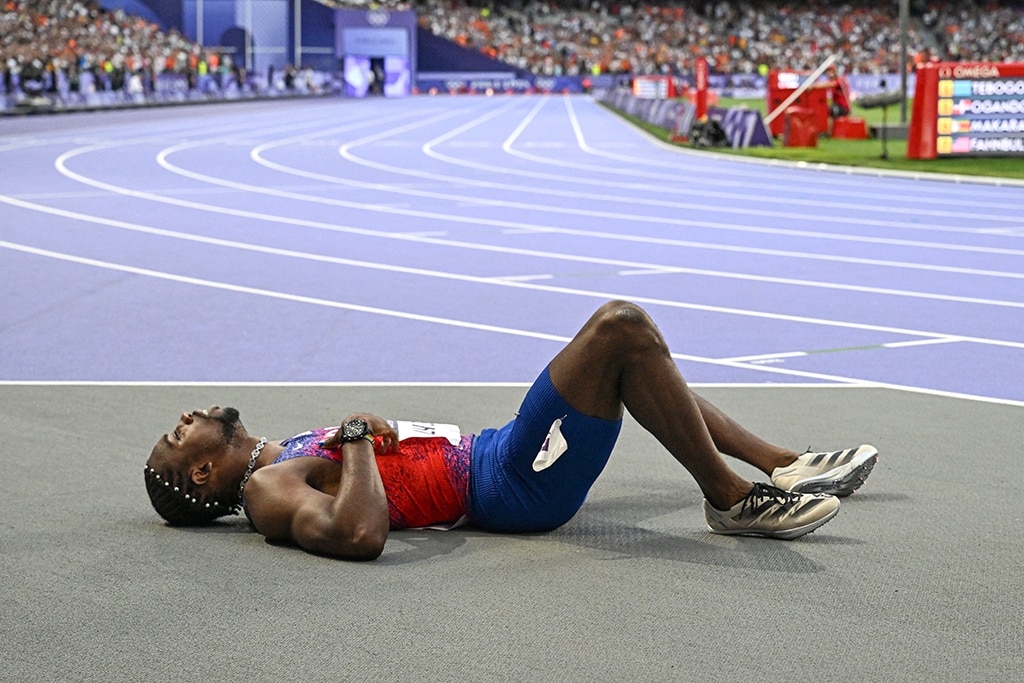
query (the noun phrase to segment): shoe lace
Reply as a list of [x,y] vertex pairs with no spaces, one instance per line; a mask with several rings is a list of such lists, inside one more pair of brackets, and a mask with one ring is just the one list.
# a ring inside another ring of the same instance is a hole
[[740,511],[753,510],[761,510],[768,502],[774,502],[782,506],[790,505],[797,502],[802,498],[803,494],[788,491],[769,485],[757,482],[754,487],[744,500],[744,504]]

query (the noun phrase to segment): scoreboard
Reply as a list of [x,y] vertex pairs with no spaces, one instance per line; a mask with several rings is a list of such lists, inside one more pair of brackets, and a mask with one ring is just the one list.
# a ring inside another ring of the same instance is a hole
[[1024,156],[1024,64],[943,62],[924,65],[918,69],[913,113],[908,134],[907,156],[912,159],[949,158],[972,156]]

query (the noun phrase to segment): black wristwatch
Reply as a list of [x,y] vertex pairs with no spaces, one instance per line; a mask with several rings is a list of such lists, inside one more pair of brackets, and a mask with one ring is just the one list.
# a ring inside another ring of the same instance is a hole
[[346,443],[354,442],[362,439],[366,439],[372,443],[373,441],[373,434],[369,427],[367,422],[361,419],[354,419],[345,423],[342,427],[341,442]]

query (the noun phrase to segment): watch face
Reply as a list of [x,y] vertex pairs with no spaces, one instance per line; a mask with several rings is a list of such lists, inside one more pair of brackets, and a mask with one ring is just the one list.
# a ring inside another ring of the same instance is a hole
[[361,438],[368,433],[367,424],[365,421],[356,419],[346,423],[343,427],[343,437],[348,440],[353,440]]

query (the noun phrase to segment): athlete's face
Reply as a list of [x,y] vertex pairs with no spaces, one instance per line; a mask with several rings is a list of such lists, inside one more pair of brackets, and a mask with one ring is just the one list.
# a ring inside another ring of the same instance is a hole
[[195,458],[217,454],[232,444],[244,431],[237,409],[212,406],[205,410],[195,410],[182,414],[174,428],[162,436],[154,448],[150,460],[151,466],[158,469],[155,460],[173,466],[180,466],[191,463]]

